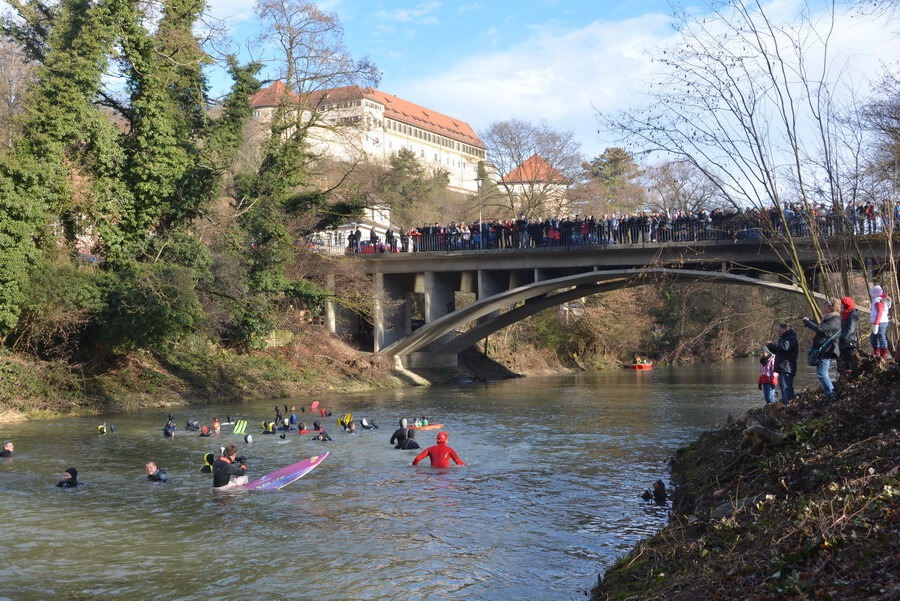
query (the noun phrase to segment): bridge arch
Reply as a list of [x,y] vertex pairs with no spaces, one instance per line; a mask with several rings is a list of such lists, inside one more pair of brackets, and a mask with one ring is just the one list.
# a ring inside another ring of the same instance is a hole
[[[539,281],[505,291],[482,299],[463,308],[443,316],[419,328],[407,336],[376,352],[375,357],[394,357],[423,352],[437,354],[453,354],[458,353],[494,332],[540,311],[581,297],[634,285],[645,280],[652,281],[662,279],[689,281],[705,281],[739,285],[758,286],[803,295],[802,289],[797,286],[719,271],[708,271],[666,268],[642,268],[595,271]],[[437,342],[464,324],[477,319],[483,319],[478,325],[450,340]],[[827,298],[824,294],[813,292],[815,297],[823,300]],[[509,307],[513,308],[503,314],[498,311]]]

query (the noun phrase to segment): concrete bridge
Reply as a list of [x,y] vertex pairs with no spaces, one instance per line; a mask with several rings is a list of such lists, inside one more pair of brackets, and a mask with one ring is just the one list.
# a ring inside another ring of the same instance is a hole
[[[799,287],[793,285],[775,251],[767,243],[757,240],[688,242],[603,246],[402,253],[357,255],[373,278],[375,292],[374,349],[376,356],[393,357],[407,367],[455,367],[458,353],[494,332],[547,308],[604,291],[666,280],[704,281],[766,287],[792,293],[803,293]],[[865,240],[855,261],[881,262],[886,255],[886,242],[881,238]],[[812,272],[819,260],[809,241],[799,241],[799,262]],[[424,325],[414,330],[411,307],[414,293],[424,295]],[[476,302],[457,310],[454,299],[457,291],[475,293]],[[326,319],[334,332],[335,312],[330,308]],[[476,326],[457,334],[459,328],[475,320]]]

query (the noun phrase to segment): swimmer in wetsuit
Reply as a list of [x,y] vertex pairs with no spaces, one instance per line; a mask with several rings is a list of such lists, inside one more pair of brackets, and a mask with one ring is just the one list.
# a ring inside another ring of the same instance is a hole
[[0,451],[0,457],[4,458],[8,458],[13,457],[14,453],[14,445],[11,440],[7,440],[3,442],[2,451]]
[[402,448],[405,450],[413,450],[421,448],[415,438],[416,430],[410,427],[407,432],[407,436],[405,444]]
[[152,482],[167,482],[168,478],[166,472],[161,468],[159,468],[155,462],[149,461],[145,466],[148,480]]
[[71,467],[63,472],[64,479],[58,482],[56,486],[62,488],[74,488],[82,485],[82,483],[77,480],[78,473],[77,468]]
[[223,454],[215,462],[213,466],[213,487],[216,489],[221,489],[244,485],[249,481],[246,475],[247,467],[243,462],[236,457],[237,449],[232,443],[225,447]]
[[399,420],[400,428],[394,431],[390,439],[389,444],[394,445],[407,438],[407,431],[408,421],[405,417]]
[[432,467],[445,468],[450,466],[451,458],[457,465],[466,465],[452,448],[447,445],[448,436],[447,433],[442,431],[437,434],[437,444],[424,450],[413,460],[412,465],[415,466],[428,455]]

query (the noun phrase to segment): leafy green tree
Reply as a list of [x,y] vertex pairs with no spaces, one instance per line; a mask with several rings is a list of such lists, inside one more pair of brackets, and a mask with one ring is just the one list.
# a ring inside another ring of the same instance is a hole
[[442,168],[431,173],[423,166],[413,152],[403,147],[399,152],[391,156],[387,168],[383,171],[377,186],[376,195],[380,203],[390,207],[395,222],[412,225],[418,225],[416,216],[425,208],[436,203],[449,182],[449,175]]
[[[115,347],[150,344],[196,327],[200,320],[195,295],[188,283],[209,280],[210,256],[190,234],[191,225],[221,193],[221,181],[240,144],[243,123],[250,114],[249,96],[258,89],[257,64],[241,66],[232,58],[228,62],[234,84],[216,119],[210,117],[203,67],[210,62],[193,33],[205,3],[188,0],[164,0],[158,20],[149,12],[156,7],[127,0],[63,0],[52,8],[40,2],[12,0],[20,20],[4,22],[3,30],[20,44],[38,64],[21,135],[11,153],[0,157],[0,185],[4,199],[0,209],[0,250],[8,260],[0,268],[0,336],[29,329],[18,321],[27,299],[28,279],[48,272],[39,266],[59,258],[50,251],[63,242],[73,251],[78,235],[93,236],[103,272],[96,274],[107,306],[97,312],[97,322],[120,332],[122,336],[95,333]],[[113,63],[124,78],[129,100],[119,102],[104,86],[103,77]],[[148,322],[149,315],[172,321],[169,325]]]
[[633,211],[643,207],[645,200],[644,188],[639,180],[642,170],[632,155],[627,151],[618,147],[609,147],[589,162],[583,164],[584,180],[576,194],[586,202],[587,212],[599,213]]

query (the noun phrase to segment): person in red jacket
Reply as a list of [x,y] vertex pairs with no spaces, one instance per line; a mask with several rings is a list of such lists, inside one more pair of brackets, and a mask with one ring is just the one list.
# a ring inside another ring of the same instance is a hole
[[458,465],[466,465],[457,454],[454,449],[450,447],[446,444],[448,439],[447,433],[442,431],[437,434],[437,444],[425,449],[413,460],[412,465],[415,466],[428,455],[430,459],[432,467],[445,468],[450,467],[450,458]]

